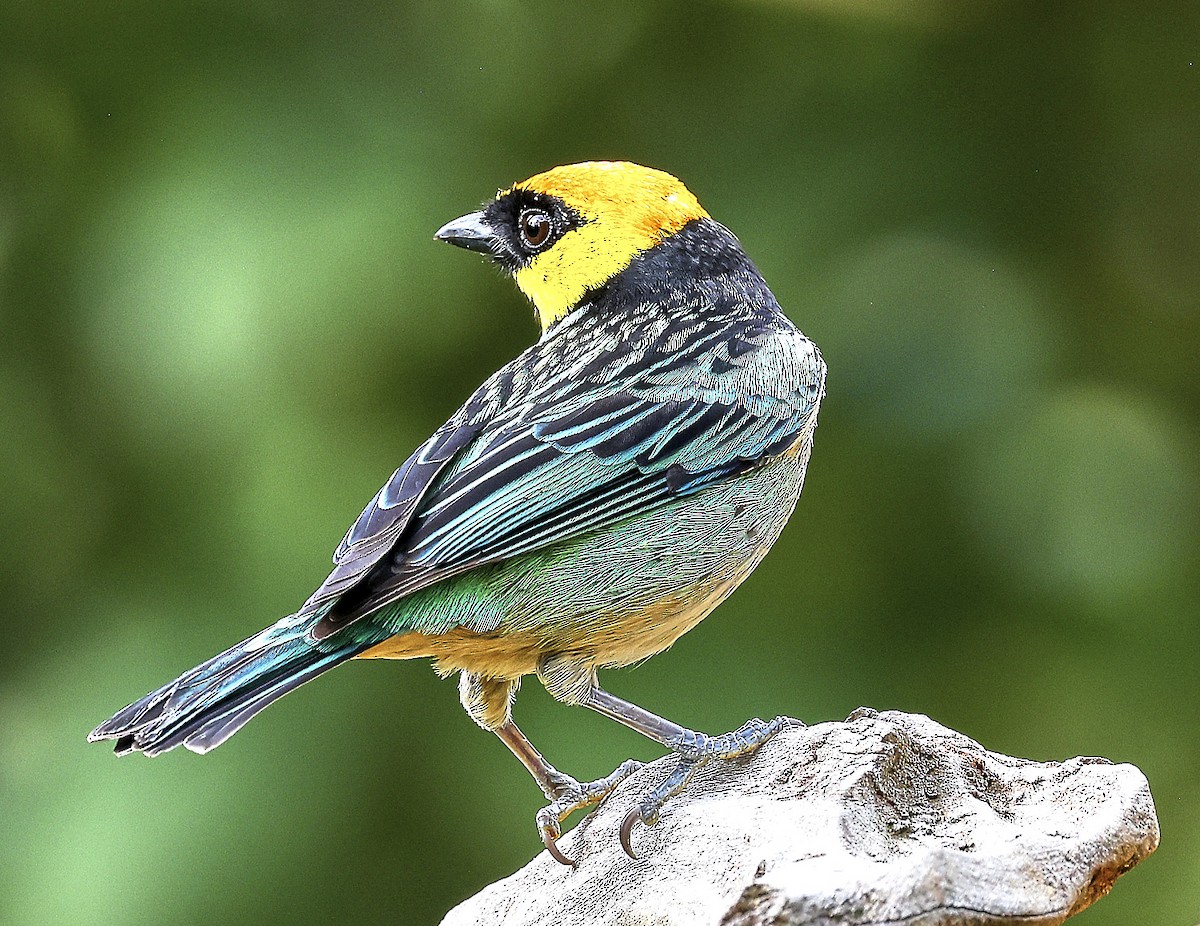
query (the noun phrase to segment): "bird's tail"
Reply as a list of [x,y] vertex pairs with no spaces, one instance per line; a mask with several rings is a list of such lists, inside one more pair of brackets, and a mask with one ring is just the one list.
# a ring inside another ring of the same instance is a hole
[[367,649],[369,644],[349,640],[316,645],[308,640],[305,632],[314,616],[293,615],[192,669],[166,685],[131,704],[93,730],[88,740],[115,739],[115,751],[119,756],[138,751],[152,757],[181,745],[202,754],[222,743],[273,701],[327,670]]

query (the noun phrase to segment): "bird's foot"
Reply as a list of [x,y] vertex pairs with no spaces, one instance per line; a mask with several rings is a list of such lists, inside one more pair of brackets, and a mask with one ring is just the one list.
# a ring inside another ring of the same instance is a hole
[[550,804],[538,812],[536,819],[538,830],[544,844],[551,856],[561,863],[572,867],[576,864],[557,847],[557,840],[561,835],[561,824],[571,813],[597,805],[623,781],[641,768],[644,763],[629,758],[607,777],[590,782],[581,783],[566,775],[556,778],[554,792],[546,795],[552,800]]
[[638,804],[627,813],[620,826],[620,841],[625,852],[632,858],[636,858],[631,845],[632,828],[639,822],[646,826],[653,826],[658,820],[663,807],[668,800],[683,790],[697,771],[713,759],[731,759],[751,754],[780,731],[788,727],[803,727],[803,722],[780,715],[768,723],[754,717],[732,732],[714,736],[688,730],[668,746],[678,757],[676,764],[663,781],[644,796]]

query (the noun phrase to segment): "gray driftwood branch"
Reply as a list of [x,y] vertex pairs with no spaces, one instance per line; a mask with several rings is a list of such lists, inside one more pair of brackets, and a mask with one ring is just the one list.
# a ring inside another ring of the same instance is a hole
[[952,924],[1056,925],[1107,893],[1116,879],[1155,849],[1160,833],[1148,784],[1138,768],[1093,758],[1041,763],[999,755],[921,715],[858,709],[846,721],[785,730],[747,761],[711,764],[699,772],[689,789],[668,804],[657,827],[635,829],[636,861],[623,854],[616,836],[620,821],[635,799],[665,775],[669,760],[660,760],[634,775],[560,843],[579,865],[566,869],[543,853],[522,869],[450,911],[442,926],[550,924],[781,926],[948,926]]

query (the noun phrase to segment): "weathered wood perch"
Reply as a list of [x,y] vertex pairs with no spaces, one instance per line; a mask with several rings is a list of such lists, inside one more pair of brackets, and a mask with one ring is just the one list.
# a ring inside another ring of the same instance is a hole
[[635,861],[623,854],[616,835],[621,820],[636,798],[665,774],[668,760],[657,761],[634,775],[560,843],[579,865],[568,869],[542,853],[524,868],[459,905],[447,915],[442,926],[548,924],[783,926],[977,926],[1013,923],[1041,926],[1060,923],[1106,893],[1118,877],[1157,848],[1158,824],[1147,781],[1137,768],[1088,757],[1044,764],[996,754],[923,716],[861,708],[844,721],[785,730],[747,761],[709,764],[665,810],[658,826],[634,830]]

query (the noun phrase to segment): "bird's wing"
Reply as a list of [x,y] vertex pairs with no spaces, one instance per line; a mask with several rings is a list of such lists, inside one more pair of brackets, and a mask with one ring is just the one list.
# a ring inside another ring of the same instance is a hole
[[786,450],[815,425],[815,415],[823,387],[823,367],[814,347],[808,370],[759,369],[781,363],[804,367],[775,342],[759,345],[743,342],[741,353],[683,358],[678,353],[635,369],[624,367],[620,391],[600,380],[583,389],[577,381],[562,392],[546,394],[526,404],[517,415],[499,416],[417,502],[409,527],[389,559],[381,560],[363,584],[321,620],[313,634],[318,639],[423,587],[481,564],[507,559],[586,534],[745,471]]

